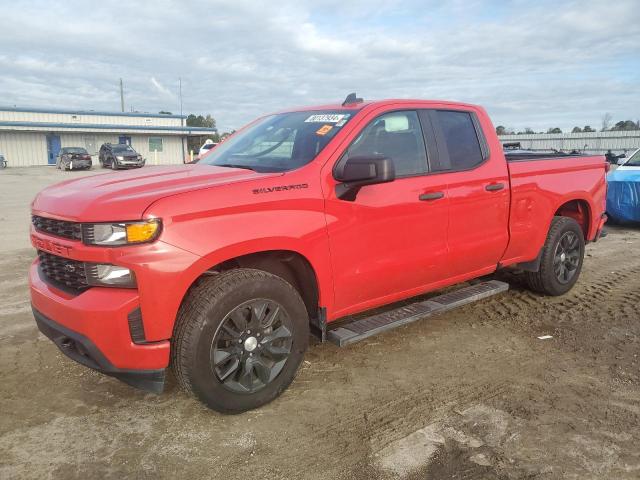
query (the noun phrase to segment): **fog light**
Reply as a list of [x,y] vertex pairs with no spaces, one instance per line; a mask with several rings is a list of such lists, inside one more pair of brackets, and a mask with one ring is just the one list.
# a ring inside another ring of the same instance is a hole
[[94,286],[103,286],[127,288],[136,288],[136,281],[134,273],[129,269],[124,267],[108,264],[87,264],[86,268],[87,280],[88,284]]

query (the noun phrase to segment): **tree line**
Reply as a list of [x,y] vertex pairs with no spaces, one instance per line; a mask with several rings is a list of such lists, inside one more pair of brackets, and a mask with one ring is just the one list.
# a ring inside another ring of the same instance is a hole
[[[195,155],[198,153],[201,145],[208,139],[210,139],[214,142],[218,143],[233,133],[234,131],[229,132],[224,132],[221,134],[218,132],[211,134],[188,137],[187,142],[188,151],[193,151]],[[186,119],[186,126],[201,127],[215,129],[216,127],[216,119],[209,114],[205,116],[201,115],[189,114]],[[158,113],[162,114],[171,115],[172,113],[168,111],[161,111]]]
[[[629,120],[624,120],[613,124],[611,115],[607,112],[602,118],[601,126],[599,131],[603,132],[608,131],[631,131],[640,130],[640,120],[635,121]],[[500,125],[496,127],[496,133],[499,135],[513,135],[534,134],[536,133],[559,134],[563,133],[562,129],[558,127],[551,127],[546,131],[536,132],[532,129],[528,127],[521,131],[516,131],[512,128],[511,128]],[[584,127],[576,126],[571,130],[571,133],[596,132],[597,130],[589,125],[585,125]]]

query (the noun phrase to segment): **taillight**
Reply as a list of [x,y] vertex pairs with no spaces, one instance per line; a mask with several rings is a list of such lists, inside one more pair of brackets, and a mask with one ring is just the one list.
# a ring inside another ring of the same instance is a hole
[[84,155],[83,158],[84,159],[88,160],[91,159],[90,155]]

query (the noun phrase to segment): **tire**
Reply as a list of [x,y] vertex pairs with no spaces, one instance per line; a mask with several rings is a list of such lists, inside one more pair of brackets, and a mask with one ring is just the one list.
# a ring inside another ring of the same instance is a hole
[[550,296],[560,296],[571,290],[579,278],[583,264],[585,249],[584,233],[579,225],[574,219],[567,217],[554,217],[542,251],[540,269],[536,272],[526,272],[527,282],[531,290]]
[[113,170],[118,170],[117,163],[114,158],[112,158],[110,164],[110,168]]
[[282,278],[263,271],[250,269],[235,269],[204,279],[189,292],[179,311],[174,329],[171,353],[171,364],[179,384],[186,391],[192,393],[208,407],[222,413],[239,413],[265,405],[280,395],[292,383],[308,345],[309,321],[306,307],[298,292]]

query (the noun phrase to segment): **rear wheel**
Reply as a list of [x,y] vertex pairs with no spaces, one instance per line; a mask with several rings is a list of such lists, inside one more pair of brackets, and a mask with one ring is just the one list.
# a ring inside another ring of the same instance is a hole
[[554,217],[542,253],[540,268],[538,272],[527,272],[526,276],[528,284],[532,290],[548,295],[556,296],[565,294],[574,286],[580,275],[584,257],[585,246],[583,230],[574,219],[567,217]]
[[222,413],[238,413],[262,406],[279,396],[293,380],[307,348],[309,331],[307,310],[297,291],[282,278],[259,270],[237,269],[208,278],[192,289],[182,306],[177,318],[172,346],[172,367],[181,386],[194,394],[209,407]]

